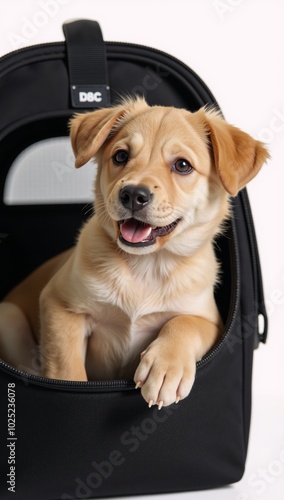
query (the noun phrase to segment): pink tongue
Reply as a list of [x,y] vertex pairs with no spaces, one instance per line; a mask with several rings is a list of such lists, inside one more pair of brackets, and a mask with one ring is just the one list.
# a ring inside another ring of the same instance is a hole
[[149,235],[149,230],[150,226],[132,218],[130,219],[125,220],[125,222],[120,225],[120,230],[123,237],[126,241],[133,243],[137,243],[142,241],[146,239]]

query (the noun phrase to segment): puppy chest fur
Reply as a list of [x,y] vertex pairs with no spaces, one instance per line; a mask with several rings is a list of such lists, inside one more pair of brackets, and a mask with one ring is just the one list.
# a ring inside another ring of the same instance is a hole
[[167,320],[171,318],[173,314],[159,313],[154,313],[140,317],[133,321],[119,308],[109,304],[97,304],[94,312],[94,316],[86,315],[86,329],[87,333],[86,356],[86,369],[89,380],[118,379],[130,379],[139,363],[140,355],[157,336],[161,328]]

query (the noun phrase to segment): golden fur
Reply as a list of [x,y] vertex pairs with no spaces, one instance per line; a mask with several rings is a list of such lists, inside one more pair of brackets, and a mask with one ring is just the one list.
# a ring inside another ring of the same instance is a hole
[[[126,378],[133,377],[148,404],[168,405],[187,396],[194,381],[196,363],[214,346],[222,332],[222,324],[214,299],[214,287],[219,272],[212,244],[229,212],[229,195],[235,196],[242,187],[255,176],[269,155],[264,146],[245,133],[225,122],[217,112],[204,109],[191,113],[185,110],[159,106],[149,107],[143,99],[125,101],[117,106],[75,116],[71,122],[71,139],[78,169],[96,155],[98,170],[95,185],[95,213],[82,228],[75,248],[48,261],[8,294],[0,308],[0,347],[3,357],[15,366],[24,365],[29,372],[32,345],[39,342],[41,351],[42,374],[47,377],[71,380]],[[12,346],[7,333],[12,324],[15,332]],[[142,196],[129,194],[129,186],[136,191],[142,186]],[[28,348],[16,351],[24,337]],[[147,200],[144,195],[145,188],[149,194]],[[129,157],[124,162],[125,152]]]

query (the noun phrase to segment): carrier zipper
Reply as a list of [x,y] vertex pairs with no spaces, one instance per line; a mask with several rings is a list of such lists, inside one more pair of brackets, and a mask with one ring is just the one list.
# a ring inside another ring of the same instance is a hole
[[[184,63],[174,56],[163,51],[149,46],[126,42],[105,41],[105,45],[108,47],[123,49],[124,48],[128,48],[141,49],[151,53],[153,52],[165,57],[182,66],[187,70],[193,71]],[[7,59],[14,57],[23,53],[35,50],[40,50],[51,47],[56,47],[62,50],[65,54],[66,41],[59,41],[57,42],[47,42],[40,44],[35,44],[20,48],[3,55],[0,59],[0,64]],[[199,80],[201,84],[205,86],[208,93],[212,95],[212,101],[214,98],[210,91],[199,76],[196,74],[197,79]],[[41,56],[43,55],[41,52]]]
[[65,42],[44,42],[46,43],[29,45],[29,46],[16,49],[0,57],[0,64],[7,59],[16,55],[21,54],[27,51],[39,48],[42,49],[54,46],[58,46],[61,44],[63,47],[65,44]]
[[[247,227],[252,257],[253,282],[254,290],[254,296],[256,303],[256,313],[258,317],[258,325],[256,343],[255,347],[258,347],[259,342],[266,343],[268,328],[268,319],[264,301],[263,287],[261,269],[259,256],[256,237],[251,210],[247,192],[245,189],[240,192],[240,199],[243,205],[245,218]],[[263,325],[261,329],[260,321],[261,317]]]
[[[229,323],[224,326],[225,333],[222,338],[214,348],[206,355],[201,360],[197,362],[197,370],[204,365],[218,354],[222,350],[230,335],[237,315],[240,297],[240,280],[239,257],[239,253],[237,243],[237,238],[235,224],[233,217],[231,221],[232,226],[233,240],[233,251],[234,255],[232,257],[232,251],[230,256],[232,261],[234,259],[234,267],[233,265],[234,272],[232,277],[231,292],[234,295],[231,301],[232,306],[230,308],[228,315],[230,319]],[[233,307],[233,313],[231,310]]]
[[[106,47],[117,49],[118,52],[128,48],[136,50],[141,50],[151,54],[155,53],[157,55],[177,65],[185,71],[193,76],[202,89],[207,95],[206,102],[203,104],[210,104],[219,107],[213,95],[207,86],[199,76],[188,66],[177,58],[161,50],[143,45],[125,42],[111,42],[106,41],[105,43]],[[66,41],[61,42],[49,42],[41,44],[36,44],[26,47],[21,48],[4,55],[0,59],[0,65],[9,58],[24,54],[25,52],[29,53],[29,52],[51,48],[56,48],[58,51],[58,57],[65,53]],[[11,65],[4,69],[4,72],[10,71],[15,64],[15,68],[19,63],[22,65],[27,63],[21,57],[20,63],[13,62]],[[115,54],[115,50],[113,54],[107,52],[107,57],[111,58]],[[43,54],[39,52],[39,56],[42,60]],[[36,56],[36,54],[30,54],[30,58]],[[184,79],[179,75],[180,80]]]
[[134,389],[136,384],[132,381],[124,380],[89,381],[85,382],[77,381],[68,381],[55,379],[51,379],[26,373],[13,367],[2,360],[0,360],[0,365],[6,372],[14,374],[19,379],[26,385],[30,383],[43,387],[61,390],[66,390],[86,392],[102,392],[106,390],[113,391],[124,389]]

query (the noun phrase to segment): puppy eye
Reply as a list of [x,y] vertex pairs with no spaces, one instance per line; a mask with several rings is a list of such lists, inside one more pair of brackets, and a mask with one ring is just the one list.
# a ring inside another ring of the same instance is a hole
[[187,160],[183,159],[178,159],[173,165],[172,170],[173,170],[180,174],[188,174],[192,172],[194,170],[192,166]]
[[127,151],[125,150],[118,150],[113,157],[113,162],[117,165],[122,165],[126,164],[129,158],[129,155]]

